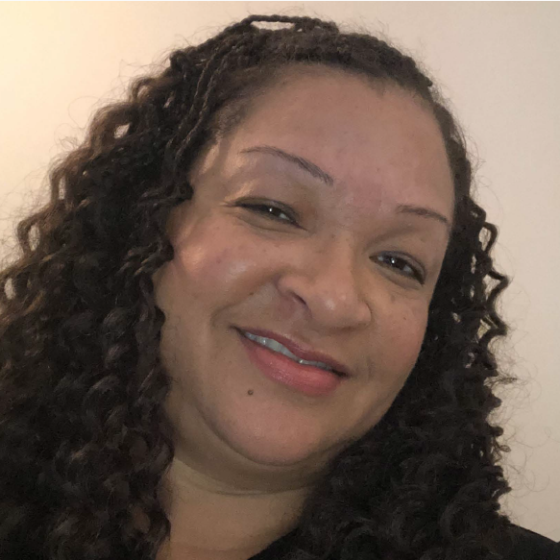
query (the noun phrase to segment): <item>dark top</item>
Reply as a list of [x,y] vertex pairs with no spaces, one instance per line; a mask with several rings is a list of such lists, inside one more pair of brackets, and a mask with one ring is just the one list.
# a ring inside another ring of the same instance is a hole
[[[511,545],[506,548],[503,552],[504,556],[504,560],[560,560],[560,543],[557,543],[550,539],[525,528],[519,527],[515,525],[511,527]],[[267,548],[248,560],[279,560],[289,550],[291,541],[296,531],[296,529],[272,543]]]
[[[505,560],[560,560],[560,544],[534,532],[517,526],[511,526],[511,544],[503,552]],[[280,560],[290,548],[290,544],[296,531],[295,529],[272,543],[264,550],[248,560]],[[9,545],[5,542],[0,541],[0,560],[40,560],[39,556],[30,556],[21,552],[21,548],[13,545]]]
[[506,560],[560,560],[560,544],[553,541],[528,529],[518,527],[514,527],[512,531],[514,549]]

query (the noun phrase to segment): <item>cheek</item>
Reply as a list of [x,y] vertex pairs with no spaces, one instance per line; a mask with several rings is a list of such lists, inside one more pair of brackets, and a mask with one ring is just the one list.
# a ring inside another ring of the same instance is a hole
[[400,309],[394,308],[390,318],[386,321],[388,338],[386,342],[387,352],[385,358],[387,369],[398,379],[404,383],[416,362],[422,345],[427,323],[428,308],[424,303],[420,301]]
[[[192,309],[203,306],[219,306],[221,302],[232,302],[242,297],[258,275],[258,260],[248,243],[232,242],[236,235],[221,228],[206,227],[192,233],[189,237],[178,241],[174,245],[175,255],[162,274],[160,293],[170,306],[171,302],[175,310],[178,305]],[[213,309],[207,309],[211,313]]]
[[403,299],[402,294],[398,297],[384,299],[387,305],[378,307],[377,319],[373,327],[370,349],[368,356],[368,375],[363,389],[357,394],[354,408],[355,416],[351,423],[357,427],[357,433],[363,434],[378,422],[387,411],[406,382],[417,360],[423,340],[427,318],[427,309],[424,302]]

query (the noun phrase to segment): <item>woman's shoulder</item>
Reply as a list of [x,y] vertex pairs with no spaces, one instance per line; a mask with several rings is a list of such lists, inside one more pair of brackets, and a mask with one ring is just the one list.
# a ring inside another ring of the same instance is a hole
[[509,542],[505,553],[504,560],[560,560],[560,544],[546,537],[531,530],[515,525],[511,525],[509,529]]
[[[560,544],[544,536],[525,528],[511,524],[505,532],[501,532],[493,547],[503,560],[560,560]],[[272,543],[267,549],[248,560],[272,560],[284,557],[295,534],[295,530]],[[369,557],[368,553],[364,558]]]
[[[515,525],[511,525],[508,530],[507,540],[500,547],[504,560],[560,560],[560,544],[546,537],[528,529]],[[42,560],[36,556],[22,555],[20,548],[7,546],[7,543],[0,543],[0,560]],[[263,559],[275,557],[280,557],[277,553],[280,552],[280,544],[286,541],[287,536],[280,539],[274,543],[264,551],[253,557],[251,560]],[[270,555],[273,550],[276,554]]]
[[43,556],[38,556],[32,553],[20,545],[13,543],[4,541],[0,541],[0,560],[44,560]]

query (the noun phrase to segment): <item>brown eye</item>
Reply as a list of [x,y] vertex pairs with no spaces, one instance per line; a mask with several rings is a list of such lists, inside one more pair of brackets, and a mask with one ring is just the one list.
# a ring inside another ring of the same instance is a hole
[[398,273],[414,279],[423,285],[425,282],[425,275],[422,269],[401,256],[393,253],[385,253],[378,256],[376,259],[384,265],[393,269]]
[[[293,218],[293,211],[287,208],[285,209],[270,203],[261,203],[257,204],[249,203],[243,203],[239,205],[248,208],[255,212],[263,215],[273,220],[277,221],[290,223],[297,226],[297,221]],[[284,218],[279,216],[286,216]]]

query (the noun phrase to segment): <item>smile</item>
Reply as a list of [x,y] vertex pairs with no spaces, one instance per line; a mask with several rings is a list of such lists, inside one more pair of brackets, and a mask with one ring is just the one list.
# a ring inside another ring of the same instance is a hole
[[242,331],[238,330],[242,342],[251,363],[266,377],[275,382],[309,396],[314,397],[326,396],[333,393],[346,378],[328,369],[325,369],[316,365],[309,365],[293,358],[264,344],[245,335]]
[[297,363],[304,365],[309,365],[317,367],[326,371],[329,371],[338,374],[333,368],[324,363],[316,361],[309,361],[299,358],[284,346],[275,340],[270,338],[254,335],[247,332],[241,331],[243,335],[257,343],[275,352],[277,352],[289,358]]

